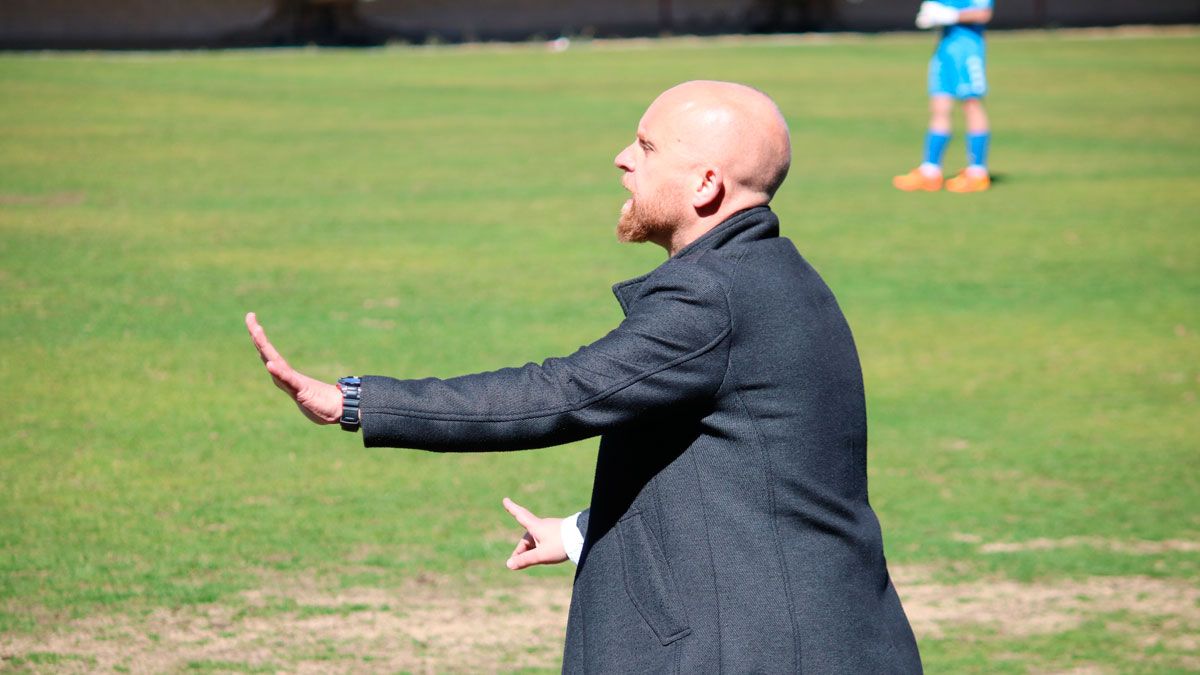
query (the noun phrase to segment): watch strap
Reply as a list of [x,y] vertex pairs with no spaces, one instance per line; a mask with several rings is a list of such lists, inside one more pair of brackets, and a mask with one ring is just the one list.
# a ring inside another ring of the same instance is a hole
[[339,422],[343,431],[356,432],[360,427],[361,415],[360,411],[361,391],[361,379],[357,377],[345,377],[338,380],[337,384],[342,393],[343,401],[343,409]]

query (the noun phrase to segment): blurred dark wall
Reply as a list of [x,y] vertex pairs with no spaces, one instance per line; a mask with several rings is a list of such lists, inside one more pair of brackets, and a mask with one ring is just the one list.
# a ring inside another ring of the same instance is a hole
[[[1007,28],[1072,26],[1107,26],[1127,24],[1184,24],[1200,22],[1200,0],[995,0],[995,16],[992,27]],[[873,31],[912,27],[913,16],[920,2],[881,0],[837,1],[837,13],[828,29]]]
[[[910,30],[919,0],[565,0],[0,0],[0,48],[136,48],[308,44],[377,44],[389,41],[521,39],[575,35],[603,37],[688,33],[702,34],[826,30]],[[1113,25],[1128,23],[1200,23],[1200,0],[997,0],[995,27],[1012,27]]]
[[270,0],[0,0],[0,46],[12,48],[65,47],[141,47],[198,46],[210,44],[222,36],[266,21],[271,14],[274,2]]

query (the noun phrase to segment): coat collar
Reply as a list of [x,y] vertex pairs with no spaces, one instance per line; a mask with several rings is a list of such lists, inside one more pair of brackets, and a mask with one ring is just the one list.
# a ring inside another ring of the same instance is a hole
[[[731,244],[752,242],[779,236],[779,220],[768,206],[758,206],[734,214],[677,252],[672,259],[698,254],[707,251],[720,249]],[[626,314],[642,282],[658,270],[662,265],[648,273],[613,285],[613,292]]]
[[718,249],[733,243],[745,243],[779,236],[779,220],[768,206],[757,206],[734,214],[677,252],[672,258],[679,258],[705,251]]

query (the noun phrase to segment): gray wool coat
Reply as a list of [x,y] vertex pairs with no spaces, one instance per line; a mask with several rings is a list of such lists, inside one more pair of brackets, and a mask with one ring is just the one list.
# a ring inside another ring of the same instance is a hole
[[777,218],[766,206],[737,213],[649,273],[613,287],[626,318],[606,336],[562,359],[449,379],[396,380],[382,377],[362,378],[362,428],[366,445],[459,452],[536,449],[602,434],[590,507],[580,519],[586,540],[574,583],[563,669],[571,673],[920,673],[917,645],[887,570],[878,520],[868,502],[866,462],[867,431],[862,375],[850,330],[830,290],[788,239],[780,238]]

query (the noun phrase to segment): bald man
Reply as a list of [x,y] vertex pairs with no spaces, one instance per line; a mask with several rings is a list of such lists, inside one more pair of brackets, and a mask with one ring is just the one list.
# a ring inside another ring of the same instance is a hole
[[274,349],[252,313],[246,323],[270,375],[311,420],[363,433],[365,445],[459,452],[539,448],[601,435],[590,508],[568,519],[540,518],[507,499],[504,505],[527,530],[507,563],[511,569],[577,560],[563,672],[914,673],[922,671],[916,643],[886,568],[880,529],[867,497],[865,405],[861,373],[850,330],[830,290],[780,231],[769,203],[789,170],[790,149],[787,125],[775,104],[758,90],[726,82],[687,82],[660,94],[642,117],[634,141],[615,158],[630,196],[622,208],[617,233],[621,241],[658,243],[670,256],[657,269],[613,287],[626,318],[608,334],[570,355],[524,366],[446,379],[343,378],[337,387],[299,374]]

